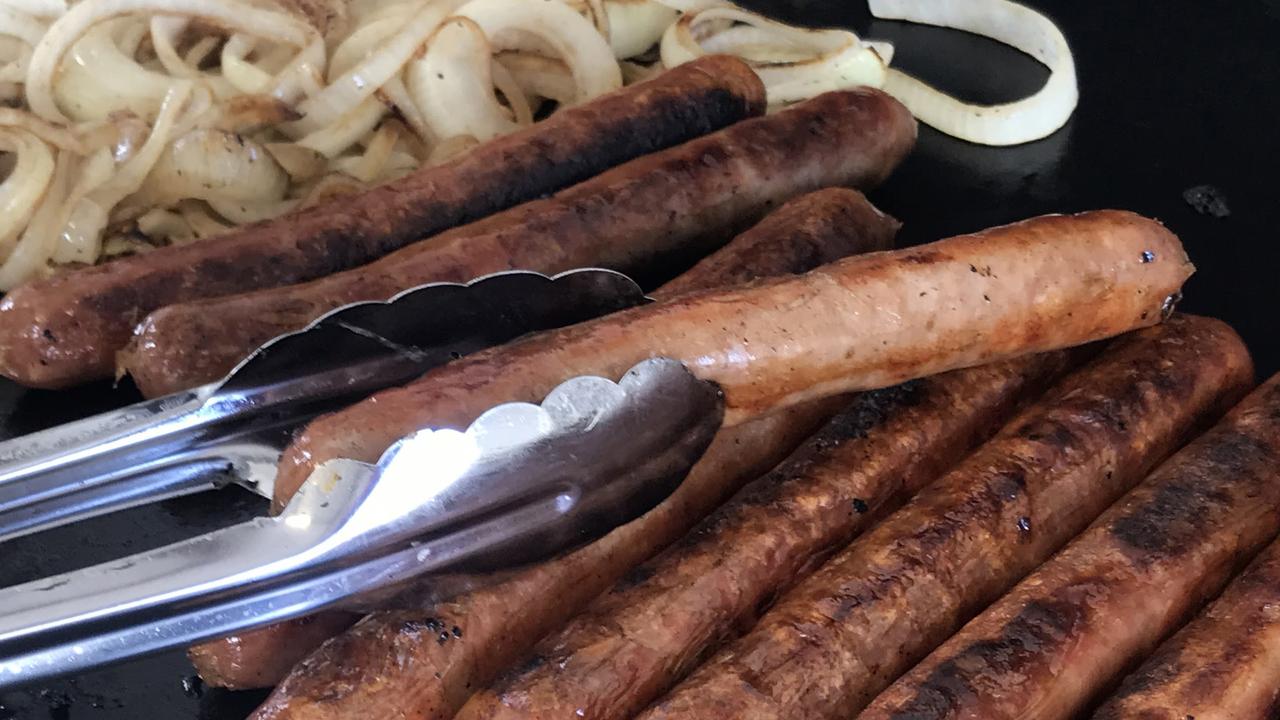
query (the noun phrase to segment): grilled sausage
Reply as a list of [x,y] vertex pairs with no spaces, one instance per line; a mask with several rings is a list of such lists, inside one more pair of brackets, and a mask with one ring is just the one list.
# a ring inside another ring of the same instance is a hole
[[516,268],[552,273],[584,266],[601,266],[628,272],[638,271],[674,251],[705,250],[720,244],[771,208],[801,193],[832,185],[870,187],[882,181],[912,147],[916,122],[902,105],[884,93],[870,89],[827,94],[767,117],[750,120],[671,149],[633,161],[543,200],[535,201],[400,250],[372,264],[300,285],[166,307],[146,318],[122,358],[122,366],[147,396],[163,395],[220,378],[265,340],[300,328],[335,307],[357,301],[382,300],[408,288],[431,282],[463,282],[488,273]]
[[1135,673],[1127,677],[1117,693],[1093,716],[1098,720],[1260,720],[1280,716],[1280,543],[1273,542],[1226,590],[1202,615],[1164,644]]
[[0,373],[29,386],[55,388],[112,375],[116,353],[128,342],[133,326],[153,310],[177,302],[298,283],[367,263],[417,240],[592,177],[607,168],[764,112],[764,88],[749,66],[731,58],[717,57],[676,68],[654,79],[565,110],[534,126],[478,147],[444,165],[423,169],[405,178],[340,201],[238,229],[211,242],[171,247],[30,283],[9,293],[0,304]]
[[405,720],[449,719],[473,691],[528,652],[538,639],[563,624],[593,597],[613,584],[621,575],[674,540],[739,488],[779,461],[840,404],[838,398],[814,402],[720,432],[698,464],[672,496],[647,515],[566,556],[523,572],[510,580],[422,610],[382,612],[369,616],[301,662],[260,708],[251,720],[327,720],[393,717]]
[[450,363],[405,386],[381,392],[366,401],[312,422],[282,457],[275,487],[277,506],[290,497],[316,464],[335,457],[372,460],[396,439],[422,426],[462,427],[496,402],[539,398],[568,377],[584,373],[616,377],[639,360],[656,355],[679,359],[701,378],[718,382],[725,394],[727,425],[811,398],[892,385],[908,379],[1092,341],[1158,321],[1192,268],[1177,238],[1155,222],[1130,213],[1101,211],[1071,216],[1049,216],[906,250],[845,259],[799,276],[692,294],[546,333]]
[[1280,526],[1280,379],[1278,375],[1242,402],[1222,422],[1173,457],[1099,519],[1093,526],[884,693],[863,715],[864,720],[962,718],[1042,720],[1073,717],[1200,604],[1223,586],[1234,570],[1272,538]]
[[576,714],[598,720],[630,718],[682,677],[737,628],[748,628],[773,598],[818,565],[821,560],[944,471],[1006,421],[1021,399],[1045,388],[1068,364],[1069,352],[1058,351],[950,373],[859,396],[785,462],[745,489],[668,551],[635,570],[566,627],[541,643],[533,659],[500,677],[491,689],[474,695],[458,716],[458,720],[572,717]]
[[[890,248],[900,223],[876,209],[857,190],[825,189],[790,201],[733,241],[654,293],[658,300],[702,288],[711,288],[734,282],[802,272],[841,257]],[[189,654],[200,675],[210,684],[236,688],[261,687],[276,684],[296,662],[357,618],[348,614],[331,612],[271,626],[194,647]],[[774,447],[769,440],[763,447]]]
[[779,601],[746,636],[720,653],[641,717],[647,720],[708,717],[819,718],[851,717],[887,685],[1080,530],[1192,432],[1245,391],[1253,376],[1248,354],[1235,332],[1215,320],[1182,317],[1120,340],[1094,362],[1068,377],[957,467],[915,496],[903,509],[869,531]]

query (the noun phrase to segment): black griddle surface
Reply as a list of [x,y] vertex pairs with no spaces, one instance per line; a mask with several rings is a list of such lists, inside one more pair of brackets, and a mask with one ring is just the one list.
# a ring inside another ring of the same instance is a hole
[[[1280,333],[1273,315],[1280,307],[1280,214],[1275,175],[1280,152],[1278,72],[1280,68],[1280,0],[1216,3],[1133,1],[1117,3],[1031,2],[1057,18],[1075,52],[1081,89],[1081,105],[1065,129],[1046,140],[1010,149],[981,148],[954,141],[923,127],[916,151],[885,186],[870,195],[879,206],[905,222],[901,242],[915,244],[1040,214],[1110,207],[1129,209],[1159,218],[1181,236],[1199,269],[1188,285],[1182,310],[1220,317],[1235,326],[1252,349],[1261,377],[1280,371]],[[189,682],[192,670],[181,652],[173,652],[39,687],[0,694],[0,720],[184,720],[241,720],[264,695],[204,690]],[[846,0],[747,1],[788,21],[853,27],[867,37],[889,39],[898,46],[894,64],[976,102],[1006,101],[1035,90],[1044,80],[1045,69],[1015,51],[963,33],[869,20],[863,3]],[[6,544],[0,550],[0,587],[163,544],[242,519],[265,508],[264,502],[233,488],[217,494],[160,504]],[[0,387],[0,438],[16,435],[137,399],[130,389],[103,386],[63,393],[26,391],[4,382]],[[1206,185],[1224,198],[1229,214],[1223,218],[1197,211],[1184,197],[1186,190]]]

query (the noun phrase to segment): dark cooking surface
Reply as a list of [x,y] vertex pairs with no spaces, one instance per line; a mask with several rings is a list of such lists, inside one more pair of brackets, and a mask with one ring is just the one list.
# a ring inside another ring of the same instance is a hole
[[[903,242],[916,243],[1042,213],[1105,207],[1127,208],[1162,219],[1183,239],[1200,270],[1189,284],[1183,309],[1224,318],[1240,331],[1252,349],[1262,376],[1280,371],[1280,337],[1273,314],[1280,306],[1280,206],[1275,199],[1275,164],[1280,158],[1280,94],[1273,89],[1280,66],[1280,0],[1216,3],[1178,3],[1134,0],[1121,3],[1033,2],[1056,16],[1074,49],[1081,83],[1081,106],[1066,128],[1047,140],[1010,150],[968,146],[923,129],[916,153],[872,199],[905,222]],[[0,693],[0,720],[241,719],[262,695],[203,691],[183,681],[192,671],[179,651],[25,691]],[[863,3],[852,0],[796,0],[770,3],[757,0],[748,5],[777,8],[785,19],[827,24],[845,24],[897,44],[896,64],[977,101],[1008,100],[1039,86],[1045,71],[1018,53],[964,34],[892,23],[868,23]],[[0,585],[7,585],[151,547],[246,517],[266,506],[237,489],[215,495],[172,502],[9,543],[0,549]],[[0,385],[0,434],[7,437],[133,399],[126,391],[25,392],[7,383]],[[1199,213],[1183,198],[1186,190],[1207,184],[1226,198],[1227,217]]]

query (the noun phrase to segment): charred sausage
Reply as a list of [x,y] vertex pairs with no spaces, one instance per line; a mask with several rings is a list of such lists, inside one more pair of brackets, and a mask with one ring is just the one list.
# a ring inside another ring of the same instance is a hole
[[950,373],[860,395],[785,462],[746,488],[662,555],[637,568],[559,632],[542,641],[533,659],[503,674],[491,688],[474,695],[458,716],[458,720],[571,717],[576,713],[597,720],[630,718],[682,677],[738,628],[748,628],[774,597],[805,576],[827,556],[944,471],[998,428],[1025,397],[1042,390],[1068,366],[1070,352],[1058,351]]
[[861,90],[827,94],[772,115],[743,122],[718,132],[633,161],[558,193],[404,248],[372,264],[303,284],[162,308],[142,322],[121,363],[147,396],[163,395],[220,378],[259,345],[277,335],[299,329],[332,308],[357,301],[382,300],[408,288],[431,282],[462,282],[496,271],[523,269],[552,273],[584,266],[600,266],[634,273],[675,252],[704,251],[722,243],[773,207],[797,195],[827,186],[871,187],[883,180],[912,147],[916,122],[900,103],[878,90]]
[[1252,366],[1242,342],[1225,324],[1202,318],[1181,317],[1123,339],[1088,366],[1072,374],[949,473],[917,494],[905,507],[853,543],[779,601],[747,635],[721,652],[642,716],[645,720],[720,717],[787,718],[850,718],[888,684],[1078,532],[1190,434],[1241,395],[1252,380]]
[[210,242],[171,247],[30,283],[9,293],[0,304],[0,374],[32,387],[57,388],[112,375],[117,351],[128,342],[133,327],[151,311],[173,303],[298,283],[361,265],[425,237],[581,181],[615,165],[763,113],[766,104],[763,86],[750,68],[736,59],[715,57],[678,67],[647,83],[635,85],[559,113],[527,129],[489,142],[443,165],[425,169],[355,197],[249,226]]
[[1280,543],[1272,542],[1204,613],[1162,646],[1137,671],[1127,677],[1116,694],[1094,715],[1095,720],[1224,720],[1263,720],[1280,714]]
[[1270,540],[1280,526],[1280,379],[1278,375],[1248,397],[1214,428],[1174,456],[1100,518],[1093,526],[894,685],[863,714],[864,720],[962,718],[1043,720],[1075,717],[1131,663],[1139,659],[1227,581],[1232,572]]
[[[702,288],[710,288],[740,281],[803,272],[838,258],[890,248],[900,223],[876,209],[857,190],[825,189],[791,201],[674,280],[652,293],[658,300]],[[295,663],[357,618],[343,613],[329,613],[271,626],[194,647],[189,654],[200,675],[210,684],[235,688],[262,687],[277,684]],[[752,434],[752,442],[764,442],[764,448],[779,447]],[[362,653],[372,656],[377,649],[371,648]],[[791,436],[785,432],[780,439],[784,441]],[[721,469],[717,477],[728,471]]]
[[892,385],[909,379],[1096,340],[1159,321],[1192,268],[1177,238],[1156,222],[1126,212],[1100,211],[1071,216],[1048,216],[910,249],[844,259],[799,276],[686,295],[481,352],[434,370],[406,386],[381,392],[347,409],[313,421],[283,455],[275,487],[277,507],[290,497],[316,464],[335,457],[372,460],[396,439],[422,426],[464,426],[496,402],[539,398],[564,379],[582,373],[616,376],[641,359],[657,355],[684,361],[697,375],[719,383],[725,394],[727,425],[812,398]]

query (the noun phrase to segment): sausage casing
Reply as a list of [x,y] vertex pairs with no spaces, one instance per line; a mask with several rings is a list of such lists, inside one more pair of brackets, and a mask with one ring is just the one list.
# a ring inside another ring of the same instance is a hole
[[821,718],[848,717],[1076,533],[1194,431],[1244,393],[1253,376],[1247,350],[1232,330],[1218,321],[1178,316],[1167,323],[1120,339],[1099,358],[1068,377],[945,476],[921,491],[903,508],[857,540],[780,600],[745,637],[727,648],[642,716],[647,720],[702,717]]
[[[837,258],[890,248],[900,223],[879,211],[857,191],[836,188],[817,191],[788,202],[747,231],[654,293],[658,299],[738,281],[802,272]],[[344,613],[332,612],[279,624],[193,647],[190,656],[199,673],[209,684],[237,688],[260,687],[277,684],[297,662],[323,642],[356,619]],[[740,475],[749,480],[757,468],[752,461],[744,460],[743,471],[734,470],[726,461],[707,461],[703,464],[719,469],[710,474],[729,484]],[[770,458],[792,438],[790,430],[782,432],[777,441],[760,437],[760,429],[748,434],[753,444],[763,442],[761,457]],[[320,687],[333,670],[323,671],[313,665],[306,674],[311,682],[306,688]],[[297,708],[308,702],[304,694],[289,702]],[[372,657],[379,651],[373,646],[356,652]],[[285,706],[285,690],[276,695],[277,706]],[[428,678],[404,681],[430,684]],[[796,418],[800,430],[805,426],[802,418]],[[394,633],[382,633],[395,639]]]
[[725,393],[727,425],[812,398],[881,387],[949,370],[1085,343],[1158,322],[1192,268],[1177,238],[1155,222],[1127,212],[1101,211],[1071,216],[1047,216],[914,248],[839,260],[803,275],[684,295],[478,353],[434,370],[419,379],[312,422],[284,454],[275,486],[278,504],[288,499],[317,463],[334,457],[375,460],[392,442],[419,427],[463,427],[498,402],[538,399],[569,377],[586,373],[615,377],[645,357],[667,356],[684,362],[697,376],[717,382]]
[[1093,526],[894,685],[862,716],[868,720],[953,718],[1020,719],[1071,718],[1084,709],[1128,667],[1223,586],[1234,570],[1273,537],[1280,526],[1280,380],[1277,376],[1252,394],[1213,428],[1159,467],[1150,477],[1107,511]]
[[219,379],[260,344],[276,336],[302,328],[327,311],[352,302],[385,299],[409,288],[432,282],[464,282],[486,274],[517,268],[551,274],[579,267],[599,266],[631,273],[644,270],[678,252],[701,254],[723,243],[773,207],[803,193],[828,186],[874,187],[890,173],[915,142],[915,121],[900,103],[877,90],[828,93],[770,116],[749,120],[684,144],[634,160],[542,200],[534,201],[401,249],[374,263],[303,284],[160,308],[143,321],[121,359],[121,370],[129,373],[146,396],[158,396]]
[[31,387],[57,388],[112,375],[118,350],[125,346],[135,325],[153,310],[177,302],[298,283],[367,263],[417,240],[592,177],[607,168],[764,112],[764,88],[752,70],[741,61],[721,56],[694,61],[650,80],[555,114],[541,123],[482,145],[442,165],[430,167],[364,193],[248,226],[208,242],[174,246],[29,283],[6,295],[0,305],[0,374]]

